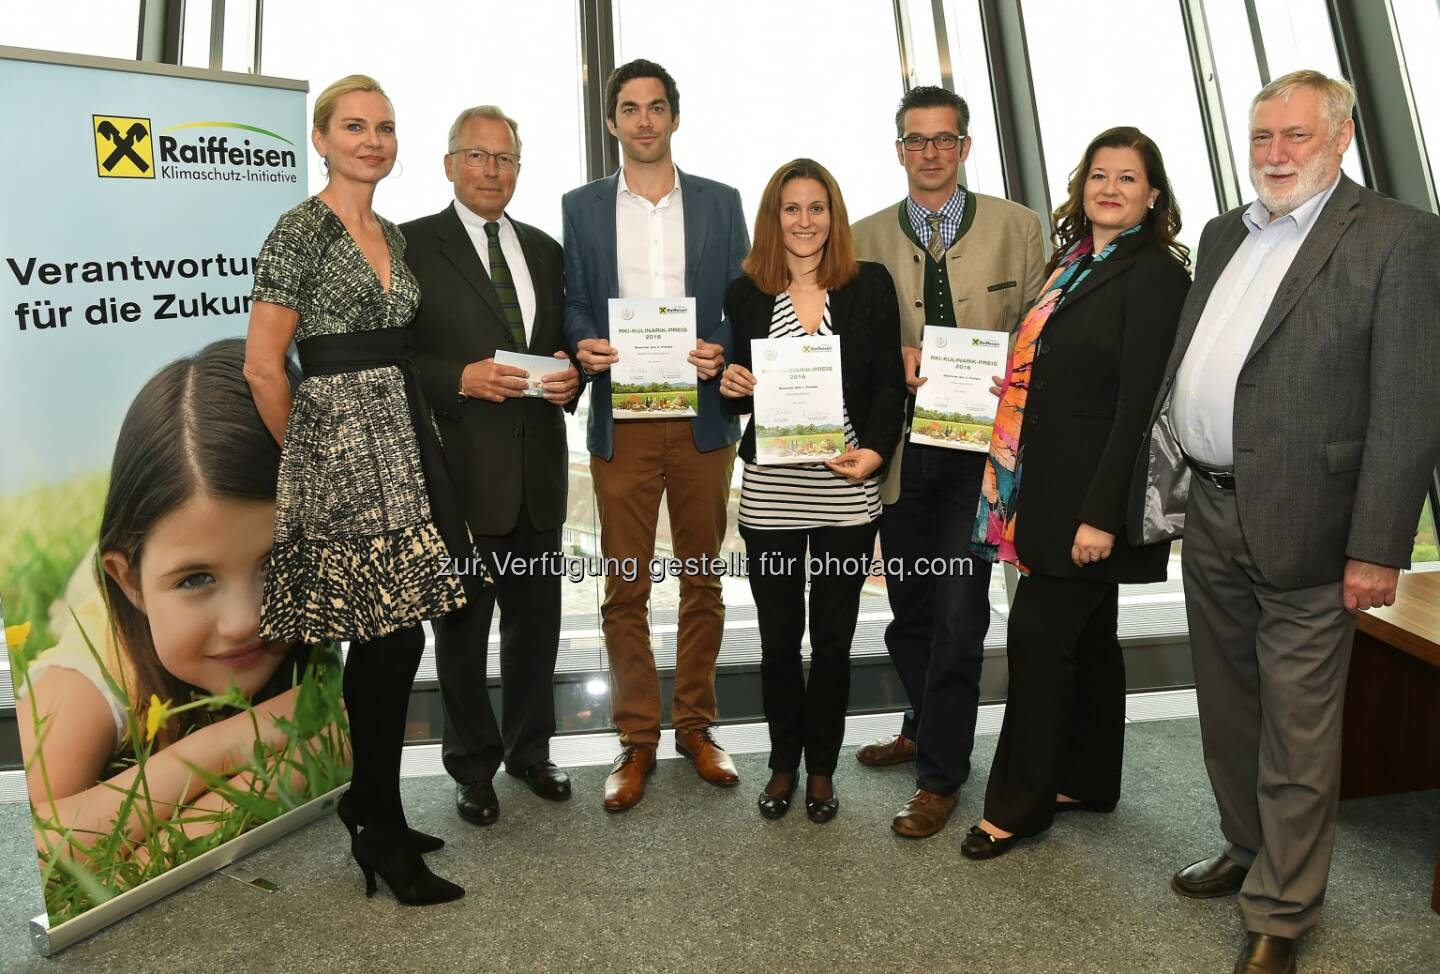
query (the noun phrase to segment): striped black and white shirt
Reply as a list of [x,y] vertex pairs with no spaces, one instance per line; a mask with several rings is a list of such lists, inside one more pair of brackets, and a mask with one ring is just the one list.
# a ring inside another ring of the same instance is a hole
[[[867,524],[880,516],[882,508],[878,483],[873,477],[862,484],[852,483],[820,463],[777,466],[765,466],[748,461],[744,467],[738,523],[753,529],[796,529]],[[768,335],[770,339],[808,337],[799,320],[788,292],[782,291],[776,298]],[[833,335],[828,292],[821,324],[815,335]],[[846,447],[858,448],[858,440],[846,410],[843,419]]]

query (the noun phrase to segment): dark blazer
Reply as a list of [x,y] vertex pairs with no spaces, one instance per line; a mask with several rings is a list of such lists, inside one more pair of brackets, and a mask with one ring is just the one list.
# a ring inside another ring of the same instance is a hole
[[[1233,438],[1238,510],[1246,541],[1257,568],[1268,584],[1286,590],[1339,581],[1347,559],[1407,568],[1428,482],[1440,452],[1440,218],[1359,187],[1344,174],[1303,242],[1274,297],[1242,367],[1235,392]],[[1208,223],[1200,239],[1195,280],[1151,415],[1149,431],[1167,410],[1173,382],[1215,284],[1247,234],[1241,209],[1232,210]],[[1175,510],[1188,488],[1188,477],[1161,477],[1168,489],[1146,492],[1174,439],[1160,431],[1161,440],[1140,456],[1132,486],[1133,511]]]
[[[728,362],[732,331],[722,309],[726,285],[740,274],[740,265],[750,247],[738,190],[724,184],[679,172],[684,215],[686,295],[696,297],[698,338],[724,346]],[[562,204],[567,289],[564,316],[565,335],[572,355],[583,338],[609,338],[608,299],[619,297],[616,214],[619,172],[566,193]],[[717,378],[699,382],[699,407],[691,427],[696,449],[705,452],[735,443],[739,437],[738,421],[721,409]],[[592,390],[588,413],[588,446],[591,453],[608,461],[613,455],[610,372],[606,371],[588,379]]]
[[[543,231],[511,218],[534,286],[536,308],[529,349],[516,349],[487,270],[452,204],[434,214],[401,225],[407,243],[405,258],[421,287],[421,302],[408,334],[415,373],[436,418],[450,468],[470,529],[477,535],[505,535],[516,527],[523,497],[532,526],[540,532],[562,526],[567,511],[568,453],[562,409],[540,398],[522,397],[494,403],[459,396],[460,375],[467,364],[493,357],[498,349],[548,356],[565,348],[562,319],[564,295],[563,260],[560,246]],[[567,361],[556,359],[555,372],[565,369]]]
[[[891,276],[882,263],[860,262],[858,277],[829,294],[831,323],[834,333],[841,336],[842,396],[861,448],[875,450],[885,462],[874,476],[881,477],[893,454],[903,426],[907,394],[900,348],[900,326],[896,294]],[[734,347],[730,361],[750,369],[752,364],[751,341],[768,338],[776,296],[761,291],[748,276],[741,276],[730,283],[726,298],[726,309],[734,330]],[[756,453],[754,421],[748,423],[738,453],[743,460],[753,461]],[[725,409],[736,416],[753,412],[753,397],[723,399]]]
[[[1109,258],[1097,264],[1047,321],[1034,359],[1021,439],[1023,463],[1016,513],[1016,548],[1022,563],[1038,574],[1111,582],[1140,583],[1166,579],[1169,543],[1133,547],[1126,538],[1125,521],[1131,474],[1191,281],[1185,269],[1147,230],[1120,240]],[[1117,536],[1109,558],[1080,569],[1069,558],[1077,529],[1083,522]]]

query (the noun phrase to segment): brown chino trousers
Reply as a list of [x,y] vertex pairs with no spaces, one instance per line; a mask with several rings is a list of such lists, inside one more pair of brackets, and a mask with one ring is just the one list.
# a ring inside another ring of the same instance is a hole
[[[620,421],[614,424],[614,452],[610,462],[592,455],[591,470],[601,522],[601,549],[605,559],[634,560],[634,580],[612,569],[606,573],[602,620],[612,680],[612,715],[623,746],[659,744],[662,713],[659,678],[651,644],[649,621],[650,572],[662,493],[667,503],[674,557],[681,560],[717,557],[725,536],[730,482],[736,451],[734,445],[703,453],[695,447],[689,419]],[[716,720],[715,667],[723,635],[724,611],[719,574],[681,573],[676,672],[672,708],[672,724],[681,732],[700,730]]]

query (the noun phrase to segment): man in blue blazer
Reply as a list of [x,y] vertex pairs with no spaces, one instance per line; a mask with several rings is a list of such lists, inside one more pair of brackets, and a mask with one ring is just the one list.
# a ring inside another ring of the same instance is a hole
[[[700,776],[713,784],[734,785],[738,780],[732,760],[715,742],[709,729],[716,716],[714,674],[725,623],[720,574],[693,570],[700,559],[715,559],[726,535],[727,506],[739,424],[721,409],[717,383],[732,336],[722,308],[726,287],[738,275],[749,245],[739,194],[729,186],[679,172],[671,159],[670,138],[679,126],[679,95],[673,79],[659,64],[639,59],[616,68],[606,83],[607,126],[621,143],[622,170],[565,194],[562,206],[567,289],[564,318],[567,341],[591,384],[588,430],[591,470],[601,521],[601,549],[613,571],[606,573],[602,620],[612,678],[612,714],[623,748],[606,782],[605,809],[621,812],[641,800],[660,737],[662,705],[649,629],[648,608],[660,500],[666,496],[674,558],[690,562],[680,574],[679,627],[672,713],[677,751],[693,761]],[[613,420],[609,369],[619,358],[609,341],[608,301],[613,298],[667,299],[686,296],[695,298],[698,334],[691,360],[699,378],[699,405],[695,419]]]

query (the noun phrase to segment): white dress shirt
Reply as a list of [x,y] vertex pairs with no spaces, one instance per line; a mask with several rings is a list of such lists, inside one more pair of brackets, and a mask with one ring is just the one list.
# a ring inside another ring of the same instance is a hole
[[1258,199],[1241,215],[1248,233],[1218,279],[1208,299],[1176,377],[1171,406],[1173,429],[1187,456],[1207,466],[1227,468],[1233,465],[1233,426],[1235,391],[1240,373],[1276,293],[1296,255],[1340,179],[1289,213],[1272,221],[1264,205]]
[[[527,347],[532,339],[536,309],[536,297],[532,279],[517,235],[512,223],[503,213],[500,219],[498,236],[502,252],[511,274],[520,306]],[[489,239],[484,227],[488,221],[482,216],[475,213],[457,199],[454,203],[454,207],[476,250],[482,266],[488,275],[490,266],[489,251]]]
[[623,167],[619,174],[616,208],[617,249],[619,298],[672,298],[685,296],[685,236],[682,193],[677,169],[674,188],[657,205],[629,190]]

